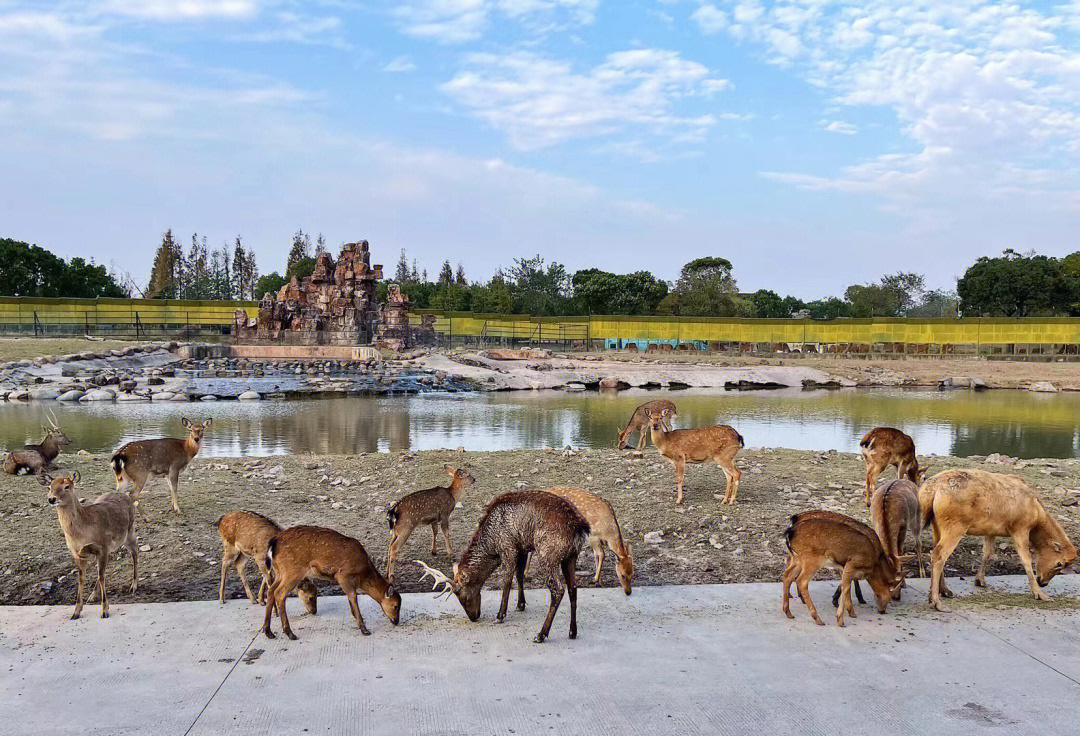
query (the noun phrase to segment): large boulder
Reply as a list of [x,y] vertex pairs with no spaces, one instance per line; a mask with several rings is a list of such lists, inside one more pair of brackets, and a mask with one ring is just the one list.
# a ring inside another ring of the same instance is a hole
[[1048,381],[1036,381],[1031,384],[1028,390],[1034,392],[1056,393],[1060,390],[1052,383]]

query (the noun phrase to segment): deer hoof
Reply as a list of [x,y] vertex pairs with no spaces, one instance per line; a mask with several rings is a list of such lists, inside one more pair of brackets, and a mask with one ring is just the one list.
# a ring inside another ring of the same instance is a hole
[[569,634],[568,638],[572,640],[574,640],[578,637],[576,631],[571,631]]
[[520,611],[524,611],[526,607],[524,602],[519,602],[517,605],[517,610]]
[[931,604],[934,609],[939,612],[947,612],[950,610],[943,605],[940,600],[934,601]]
[[987,586],[985,580],[978,578],[974,579],[974,587],[986,588]]
[[73,613],[70,618],[70,620],[75,620],[79,619],[80,615],[79,613]]
[[364,628],[359,629],[361,630],[362,635],[367,636],[371,635],[371,633],[368,629]]
[[539,644],[544,643],[545,639],[545,638],[542,634],[538,634],[534,637],[533,642]]
[[107,612],[102,612],[101,614],[101,618],[105,619],[109,618],[109,613]]
[[299,638],[290,630],[284,632],[287,637],[291,640],[296,640]]
[[264,629],[263,632],[268,639],[274,639],[277,637],[276,636],[272,631],[268,629]]
[[1035,599],[1042,601],[1049,601],[1050,597],[1043,591],[1040,590],[1035,593]]

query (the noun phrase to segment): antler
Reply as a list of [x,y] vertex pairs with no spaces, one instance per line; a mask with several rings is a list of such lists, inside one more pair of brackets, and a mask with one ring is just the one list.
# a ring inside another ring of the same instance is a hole
[[60,430],[60,428],[53,413],[51,409],[47,408],[46,407],[45,412],[46,416],[51,425],[54,430]]
[[[447,598],[453,591],[453,583],[447,576],[440,571],[429,566],[421,560],[413,560],[413,562],[422,567],[424,572],[420,579],[423,580],[430,575],[433,580],[433,590],[436,590],[436,598],[445,594]],[[438,586],[442,586],[441,590]]]

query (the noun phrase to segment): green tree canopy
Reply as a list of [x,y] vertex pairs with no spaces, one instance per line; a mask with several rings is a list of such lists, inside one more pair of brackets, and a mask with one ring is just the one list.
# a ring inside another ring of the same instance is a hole
[[578,311],[591,314],[624,314],[629,315],[652,314],[660,302],[668,294],[668,285],[645,270],[623,275],[611,273],[597,269],[584,269],[576,272],[572,279],[574,298],[578,305]]
[[658,313],[686,316],[710,316],[714,317],[745,316],[752,312],[751,304],[739,298],[731,262],[722,257],[703,257],[689,262],[683,266],[679,279],[671,292],[657,307]]
[[98,297],[123,297],[128,294],[103,267],[76,257],[67,262],[50,252],[38,246],[11,239],[0,239],[0,296],[11,296],[91,298]]
[[1016,317],[1066,315],[1074,309],[1080,292],[1080,281],[1066,272],[1061,261],[1047,256],[1033,255],[1025,256],[1007,249],[1000,258],[980,257],[965,273],[957,284],[961,312],[966,316],[995,316]]

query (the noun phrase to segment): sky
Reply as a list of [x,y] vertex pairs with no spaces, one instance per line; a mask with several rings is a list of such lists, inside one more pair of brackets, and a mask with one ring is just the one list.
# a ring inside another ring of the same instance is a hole
[[0,235],[38,244],[63,256],[89,256],[144,281],[165,228],[188,241],[195,232],[216,246],[240,237],[257,252],[261,272],[282,269],[293,231],[322,233],[333,250],[341,243],[367,238],[375,260],[391,270],[402,248],[433,276],[446,258],[477,280],[537,252],[570,268],[596,267],[621,273],[644,269],[671,280],[691,258],[718,255],[732,260],[741,291],[765,288],[813,299],[901,270],[925,273],[929,287],[950,289],[973,259],[1009,248],[1059,256],[1080,249],[1080,0],[993,3],[976,0],[705,0],[406,0],[399,2],[329,0],[0,0]]

